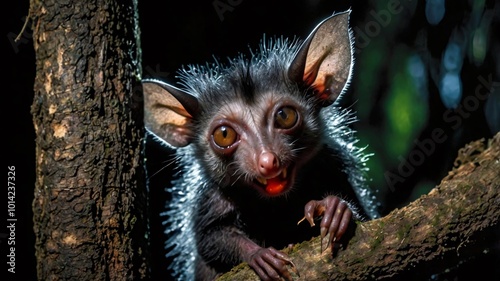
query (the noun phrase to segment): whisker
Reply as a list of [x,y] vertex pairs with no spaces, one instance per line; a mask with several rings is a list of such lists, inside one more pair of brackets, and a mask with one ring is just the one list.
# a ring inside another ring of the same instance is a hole
[[161,172],[165,169],[171,166],[177,162],[177,157],[175,158],[170,160],[166,160],[162,162],[167,164],[163,166],[158,170],[154,173],[148,176],[148,179],[150,179],[155,176]]
[[234,186],[243,175],[244,174],[240,174],[233,182],[231,185],[232,186]]

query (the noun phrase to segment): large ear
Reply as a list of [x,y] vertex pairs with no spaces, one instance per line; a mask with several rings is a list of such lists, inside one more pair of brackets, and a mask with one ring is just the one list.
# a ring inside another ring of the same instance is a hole
[[312,88],[324,105],[328,105],[334,102],[345,90],[349,83],[353,64],[352,51],[352,40],[348,22],[349,20],[350,10],[345,12],[333,15],[322,22],[314,29],[300,48],[290,66],[288,70],[288,75],[291,80]]
[[144,122],[147,129],[174,147],[180,147],[188,145],[191,141],[193,137],[192,125],[193,117],[197,114],[198,108],[198,100],[193,96],[181,90],[163,82],[156,80],[143,80],[142,82],[144,97]]

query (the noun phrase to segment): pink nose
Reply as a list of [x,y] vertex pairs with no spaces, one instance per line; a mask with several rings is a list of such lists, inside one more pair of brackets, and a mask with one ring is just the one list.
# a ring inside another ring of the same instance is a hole
[[278,158],[274,153],[266,151],[263,151],[259,156],[258,162],[259,168],[259,172],[260,172],[262,176],[267,177],[272,177],[276,175],[279,171],[280,164]]

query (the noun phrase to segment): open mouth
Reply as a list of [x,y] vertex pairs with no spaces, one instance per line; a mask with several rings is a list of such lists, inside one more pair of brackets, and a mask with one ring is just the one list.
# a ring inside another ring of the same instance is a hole
[[263,188],[264,193],[269,196],[277,196],[282,194],[286,192],[290,188],[292,181],[290,176],[291,176],[293,170],[289,167],[285,167],[278,175],[272,178],[268,178],[258,177],[255,178],[255,182],[262,191]]

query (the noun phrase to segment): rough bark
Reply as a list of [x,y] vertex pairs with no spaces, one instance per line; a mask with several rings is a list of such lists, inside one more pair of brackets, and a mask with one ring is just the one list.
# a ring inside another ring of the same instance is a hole
[[149,274],[146,261],[148,256],[147,221],[147,197],[143,167],[142,145],[143,141],[141,91],[133,91],[140,88],[140,57],[137,10],[137,1],[89,0],[82,1],[58,0],[31,1],[30,5],[37,72],[34,85],[34,101],[31,109],[36,133],[36,171],[35,196],[33,203],[37,274],[38,280],[135,280],[148,278]]
[[[424,276],[431,273],[436,273],[454,266],[457,262],[480,254],[499,241],[500,225],[500,132],[486,143],[482,140],[474,142],[460,150],[453,170],[429,194],[425,195],[403,208],[395,210],[382,218],[358,224],[356,230],[344,249],[340,249],[333,259],[330,250],[320,254],[320,240],[315,238],[286,250],[298,268],[300,275],[296,280],[383,280],[394,278],[398,280],[416,280],[415,275]],[[246,264],[241,264],[217,280],[259,280]]]

